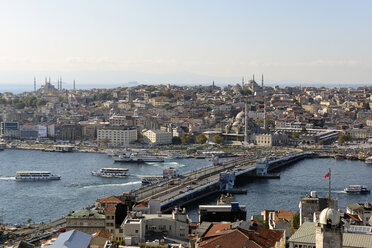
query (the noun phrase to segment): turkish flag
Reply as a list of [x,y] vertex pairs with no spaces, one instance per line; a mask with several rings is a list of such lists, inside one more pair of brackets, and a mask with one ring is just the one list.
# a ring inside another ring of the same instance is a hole
[[329,177],[329,172],[323,177],[325,178]]

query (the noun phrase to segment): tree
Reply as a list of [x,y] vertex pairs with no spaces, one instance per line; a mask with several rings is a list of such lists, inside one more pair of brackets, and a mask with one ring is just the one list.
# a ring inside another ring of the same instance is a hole
[[301,134],[306,134],[307,132],[307,131],[306,127],[302,127],[301,132]]
[[294,139],[298,139],[299,138],[299,134],[297,132],[293,132],[292,135],[292,136]]
[[33,221],[32,220],[30,217],[27,221],[28,225],[29,224]]
[[189,136],[182,136],[181,139],[182,144],[190,144],[192,141],[191,137]]
[[346,134],[341,134],[338,139],[338,143],[341,145],[343,145],[345,142],[350,141],[351,138],[350,135]]
[[224,140],[223,137],[222,137],[219,135],[214,135],[212,139],[214,143],[218,144],[222,144]]
[[203,144],[207,141],[207,137],[203,134],[200,134],[196,136],[196,142],[199,144]]
[[178,145],[182,143],[181,140],[181,138],[177,136],[173,136],[175,137],[172,137],[172,144]]
[[108,145],[110,142],[111,141],[107,138],[103,138],[105,139],[101,139],[100,142],[101,143],[106,147],[108,147]]
[[163,96],[170,98],[173,98],[174,96],[169,90],[166,90],[162,91],[160,95]]
[[298,229],[300,225],[300,215],[299,211],[296,211],[293,216],[293,225],[295,229]]

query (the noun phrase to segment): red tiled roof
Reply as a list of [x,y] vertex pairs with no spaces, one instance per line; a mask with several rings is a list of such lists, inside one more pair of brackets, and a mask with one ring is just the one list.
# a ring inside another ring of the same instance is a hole
[[122,199],[121,201],[118,197],[114,196],[110,196],[102,198],[96,200],[96,202],[103,203],[122,203]]
[[94,238],[98,236],[101,237],[109,239],[111,238],[111,234],[109,232],[102,230],[101,230],[97,232],[92,235],[92,238]]
[[292,211],[288,210],[279,210],[277,213],[278,218],[293,218],[293,214]]
[[212,225],[212,226],[203,237],[204,238],[208,238],[224,234],[234,231],[231,228],[231,223],[223,223],[221,224],[216,224]]
[[219,246],[221,248],[239,248],[243,247],[250,248],[263,248],[265,247],[260,245],[255,242],[256,241],[251,240],[247,234],[243,232],[239,229],[234,229],[229,233],[212,238],[206,240],[199,243],[199,247],[202,248],[214,248]]
[[105,209],[105,214],[115,214],[116,210],[116,208],[114,204],[108,204]]

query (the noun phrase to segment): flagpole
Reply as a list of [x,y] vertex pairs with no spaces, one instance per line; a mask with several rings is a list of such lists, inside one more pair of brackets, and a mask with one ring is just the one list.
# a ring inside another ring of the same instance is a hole
[[329,200],[329,207],[331,207],[331,170],[329,167],[329,173],[328,171],[329,175],[329,192],[328,196]]

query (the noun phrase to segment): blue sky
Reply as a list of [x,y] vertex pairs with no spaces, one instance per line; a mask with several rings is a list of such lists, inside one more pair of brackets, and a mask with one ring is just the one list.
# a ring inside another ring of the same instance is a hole
[[372,38],[372,16],[369,12],[372,8],[372,1],[344,1],[340,0],[318,1],[267,1],[169,0],[128,1],[120,0],[52,0],[0,0],[0,84],[32,83],[35,75],[39,84],[48,76],[55,82],[60,75],[68,86],[75,79],[78,84],[118,84],[133,81],[144,83],[200,84],[214,82],[221,84],[240,82],[242,76],[248,77],[263,74],[270,83],[372,84],[372,54],[371,50]]

